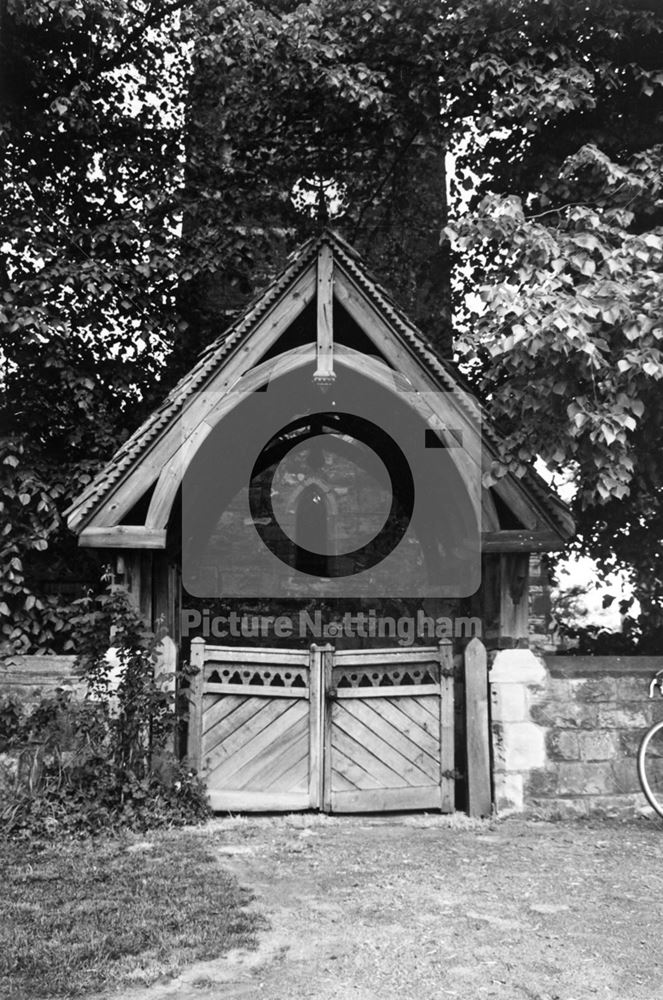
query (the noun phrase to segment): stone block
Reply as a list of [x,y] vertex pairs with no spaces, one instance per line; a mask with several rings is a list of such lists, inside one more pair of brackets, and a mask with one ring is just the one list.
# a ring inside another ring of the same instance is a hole
[[565,796],[588,795],[600,795],[615,792],[614,777],[610,762],[559,762],[559,773],[558,790],[559,794]]
[[529,717],[527,690],[522,684],[494,684],[490,688],[492,718],[501,721],[527,721]]
[[631,758],[623,758],[612,761],[612,791],[619,793],[636,793],[640,791],[640,784],[637,769],[637,765],[635,759]]
[[527,776],[525,782],[525,798],[526,802],[530,802],[533,798],[550,797],[556,795],[558,790],[558,773],[557,766],[553,764],[543,768],[538,768],[531,771]]
[[617,678],[617,699],[621,702],[627,701],[644,702],[648,702],[649,680],[637,675],[636,677],[621,677]]
[[542,554],[533,552],[529,557],[529,570],[530,580],[536,578],[542,577],[547,580],[547,572],[543,562]]
[[625,817],[635,815],[640,811],[645,804],[645,800],[641,793],[633,793],[621,794],[616,794],[593,796],[588,799],[591,813],[616,817]]
[[540,701],[533,701],[529,712],[531,720],[541,725],[554,728],[567,729],[573,728],[592,729],[596,728],[598,723],[598,705],[594,703],[576,703],[570,701],[564,704],[554,701],[544,699]]
[[554,797],[556,798],[544,799],[534,798],[526,803],[528,811],[533,810],[541,819],[558,820],[573,819],[586,817],[591,809],[590,800],[586,798],[574,798]]
[[525,771],[545,765],[545,731],[540,727],[530,722],[507,722],[493,728],[493,738],[494,764],[495,770],[508,771]]
[[535,698],[530,705],[529,712],[530,719],[538,724],[546,727],[554,724],[557,716],[557,703],[546,697]]
[[567,729],[554,729],[549,731],[546,736],[546,746],[548,758],[552,761],[559,760],[580,760],[579,737],[579,733],[573,730]]
[[514,812],[522,812],[524,807],[523,776],[519,774],[507,774],[502,772],[495,775],[495,803],[498,814],[503,815]]
[[636,729],[628,730],[615,731],[618,738],[620,754],[627,759],[636,760],[641,741],[644,734],[644,730]]
[[550,598],[546,591],[542,588],[537,588],[533,593],[533,588],[530,588],[530,616],[545,620],[550,611]]
[[638,730],[644,730],[650,723],[650,718],[647,712],[648,706],[632,707],[625,707],[613,702],[613,704],[599,704],[597,723],[599,728],[625,730],[633,729]]
[[570,696],[574,701],[597,702],[606,702],[615,701],[617,696],[617,679],[612,677],[586,678],[570,678],[568,682],[570,686]]
[[572,695],[571,685],[569,680],[562,678],[550,677],[547,682],[546,689],[548,696],[553,700],[563,703],[568,702]]
[[542,685],[546,683],[547,672],[544,662],[529,649],[507,649],[497,651],[490,670],[489,677],[491,683],[515,683],[529,685]]
[[581,731],[577,735],[579,758],[584,761],[595,761],[610,760],[619,756],[620,752],[618,735],[613,731]]
[[617,794],[604,795],[574,796],[564,797],[560,796],[548,798],[534,796],[530,799],[526,797],[526,810],[534,812],[542,819],[567,819],[587,817],[592,815],[625,818],[642,814],[650,816],[652,812],[641,794]]

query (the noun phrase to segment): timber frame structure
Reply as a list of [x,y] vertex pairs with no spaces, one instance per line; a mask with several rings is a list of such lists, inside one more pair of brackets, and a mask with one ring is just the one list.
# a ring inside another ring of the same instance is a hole
[[[295,251],[285,269],[230,328],[208,346],[190,372],[173,389],[159,408],[134,432],[68,510],[68,525],[83,546],[114,551],[117,569],[149,626],[162,621],[177,648],[180,644],[181,552],[177,548],[177,514],[183,476],[208,438],[241,400],[283,375],[304,371],[323,389],[349,371],[382,385],[396,374],[414,390],[413,399],[432,392],[442,399],[440,412],[428,416],[444,436],[451,415],[443,399],[461,388],[458,374],[428,346],[424,338],[365,267],[357,253],[334,232],[327,229]],[[528,566],[530,553],[560,550],[575,530],[569,511],[533,470],[520,480],[508,475],[481,489],[479,501],[481,521],[482,585],[471,600],[471,611],[483,621],[483,641],[488,649],[528,644]],[[498,453],[499,435],[484,412],[481,427],[483,472],[488,472]],[[456,409],[452,418],[463,423],[464,415]],[[353,338],[341,334],[351,326]]]

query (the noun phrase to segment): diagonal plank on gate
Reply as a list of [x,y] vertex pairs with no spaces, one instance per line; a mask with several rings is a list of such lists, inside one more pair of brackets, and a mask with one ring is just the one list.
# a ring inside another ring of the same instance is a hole
[[[349,778],[353,772],[356,766],[342,754],[338,748],[334,748],[334,760],[331,775],[331,791],[354,791],[360,787]],[[359,771],[359,776],[357,780],[361,780],[365,772]]]
[[272,740],[261,755],[242,768],[233,781],[233,786],[243,789],[254,788],[261,791],[273,778],[277,779],[287,771],[302,753],[308,751],[308,718],[304,717],[291,724],[290,728]]
[[[382,725],[381,731],[384,738],[395,749],[400,751],[408,759],[419,766],[434,778],[439,774],[439,720],[437,727],[437,739],[419,725],[408,712],[407,699],[390,700],[386,699],[372,699],[362,704],[362,708],[366,710],[365,716],[359,715],[371,726],[378,726],[381,720],[389,724],[389,730]],[[378,720],[371,719],[371,714],[378,716]]]
[[429,696],[416,696],[409,699],[421,709],[423,714],[431,716],[430,723],[432,725],[439,724],[439,700],[436,705]]
[[407,721],[405,725],[409,728],[410,724],[416,727],[416,740],[423,739],[426,748],[435,748],[434,753],[439,755],[439,734],[441,703],[439,695],[424,698],[426,709],[414,698],[393,699],[393,707],[404,715]]
[[213,729],[209,730],[203,738],[203,755],[216,757],[219,751],[223,757],[232,753],[251,736],[272,723],[275,717],[275,712],[286,712],[289,702],[268,702],[260,698],[244,699],[244,703]]
[[[344,783],[355,789],[380,788],[384,786],[385,776],[377,778],[366,770],[366,766],[370,766],[370,754],[362,754],[362,765],[358,764],[355,759],[361,750],[357,743],[339,729],[334,736],[332,760],[332,791],[337,791],[341,789]],[[390,785],[401,780],[396,774],[389,778]]]
[[308,786],[309,772],[309,761],[308,750],[306,747],[303,751],[300,745],[298,749],[299,756],[289,768],[273,778],[266,777],[264,783],[265,790],[275,791],[278,790],[307,790]]
[[223,720],[227,718],[241,706],[246,703],[246,698],[241,696],[233,695],[217,695],[203,694],[203,733],[205,733]]
[[336,705],[340,709],[335,723],[363,746],[370,749],[374,756],[385,763],[408,784],[415,786],[425,785],[432,782],[431,776],[409,760],[401,751],[392,747],[385,737],[390,735],[393,727],[373,713],[368,714],[367,706],[359,700]]
[[[207,727],[205,716],[203,716],[203,738],[204,746],[209,750],[216,746],[221,739],[227,739],[247,722],[261,713],[265,705],[265,699],[240,697],[240,704],[224,716],[213,725]],[[232,699],[236,696],[226,696]]]
[[[357,766],[369,774],[374,783],[371,787],[399,787],[409,783],[378,748],[377,753],[374,743],[366,740],[367,730],[357,722],[355,718],[348,713],[339,712],[334,721],[334,728],[332,736],[332,747],[337,747]],[[368,731],[369,741],[373,735]],[[354,781],[351,774],[347,775]]]
[[[224,783],[238,772],[249,766],[251,760],[261,764],[260,757],[269,752],[270,746],[291,728],[293,724],[303,717],[308,720],[308,703],[298,699],[290,704],[285,700],[286,707],[285,711],[280,711],[284,700],[276,699],[269,703],[272,719],[266,726],[262,726],[259,732],[249,734],[249,724],[236,734],[238,740],[244,732],[247,737],[244,742],[237,745],[231,754],[219,753],[210,763],[208,771],[209,778],[208,785],[212,781],[220,781]],[[219,748],[223,750],[223,743]]]
[[[356,701],[350,712],[373,733],[373,747],[381,746],[381,751],[392,767],[405,777],[410,785],[421,785],[429,782],[436,785],[439,781],[439,761],[424,752],[416,743],[404,736],[398,726],[381,713],[380,708],[385,707],[382,700],[373,699],[369,702]],[[373,706],[374,702],[378,707],[376,711]],[[375,742],[382,741],[382,745]],[[382,748],[387,747],[388,751]]]
[[230,732],[224,731],[222,726],[211,734],[215,741],[214,747],[207,752],[205,758],[208,762],[208,768],[212,769],[225,760],[233,756],[243,748],[253,739],[259,737],[260,733],[271,726],[277,719],[288,711],[292,704],[287,701],[275,701],[267,702],[263,699],[256,699],[253,714],[238,728]]

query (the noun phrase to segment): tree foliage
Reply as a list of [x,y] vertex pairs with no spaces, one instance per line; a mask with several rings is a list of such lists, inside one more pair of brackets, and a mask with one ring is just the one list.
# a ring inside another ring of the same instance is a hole
[[182,77],[182,56],[167,5],[61,0],[46,3],[18,0],[2,6],[2,70],[3,198],[0,208],[3,259],[0,274],[0,306],[2,374],[2,436],[0,488],[3,513],[0,555],[5,586],[0,610],[3,638],[19,649],[61,647],[67,616],[60,602],[34,580],[50,575],[94,577],[62,524],[62,512],[160,393],[158,382],[176,319],[173,308],[177,274],[176,206],[173,200],[181,157],[181,125],[177,119],[176,80]]
[[528,133],[520,135],[520,165],[507,177],[496,174],[476,194],[472,208],[449,227],[448,234],[466,261],[465,307],[466,335],[461,345],[469,359],[479,359],[481,386],[507,433],[503,460],[493,471],[498,477],[508,468],[520,475],[537,454],[552,472],[573,477],[577,490],[574,505],[580,532],[576,547],[597,559],[604,572],[619,567],[630,571],[642,609],[641,631],[660,637],[663,620],[663,575],[660,570],[663,541],[663,468],[655,445],[663,418],[660,381],[663,376],[663,73],[661,13],[617,11],[612,26],[578,28],[585,82],[562,115],[528,119]]

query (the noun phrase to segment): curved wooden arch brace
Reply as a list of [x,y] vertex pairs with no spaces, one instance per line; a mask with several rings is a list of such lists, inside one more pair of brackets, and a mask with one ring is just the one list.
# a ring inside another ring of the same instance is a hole
[[[386,320],[365,294],[359,289],[351,276],[347,274],[340,263],[336,262],[334,277],[334,293],[341,304],[388,361],[411,380],[413,387],[435,392],[440,391],[409,347]],[[531,504],[513,479],[505,477],[494,484],[493,488],[529,530],[540,529],[541,525],[532,511]],[[483,472],[489,472],[492,459],[497,457],[486,448]],[[462,411],[459,411],[456,420],[463,421]],[[500,530],[497,522],[494,530]],[[494,508],[491,498],[489,505]]]
[[[246,396],[265,385],[272,378],[276,378],[310,362],[315,356],[315,345],[304,345],[262,363],[240,378],[199,424],[187,434],[186,428],[182,430],[183,442],[160,474],[149,507],[145,523],[148,528],[166,527],[177,491],[192,460],[200,447],[219,421],[241,403]],[[291,359],[296,360],[301,358],[301,365],[291,364]]]
[[[178,488],[198,448],[219,422],[241,403],[246,397],[272,380],[294,372],[316,362],[316,345],[310,344],[299,347],[266,361],[247,372],[217,404],[206,415],[199,426],[185,440],[160,475],[151,501],[146,520],[146,527],[153,529],[166,527]],[[447,438],[450,445],[456,443],[447,430],[450,421],[455,424],[458,414],[456,410],[448,405],[448,395],[437,392],[431,397],[415,390],[409,380],[380,361],[344,345],[336,345],[336,358],[338,365],[368,377],[388,391],[400,394],[408,393],[408,402],[424,422]],[[472,483],[481,481],[465,448],[450,447],[450,453],[459,473],[469,490]],[[477,432],[465,418],[468,432]],[[474,497],[478,515],[480,497]],[[431,399],[440,405],[431,407]]]
[[254,334],[225,359],[222,368],[202,391],[194,394],[187,400],[183,417],[166,430],[164,434],[153,443],[138,467],[121,480],[102,508],[91,519],[90,526],[116,526],[133,506],[159,478],[165,466],[172,461],[182,442],[200,424],[212,396],[225,395],[245,372],[250,369],[276,342],[313,299],[316,293],[316,264],[312,263],[261,320]]

